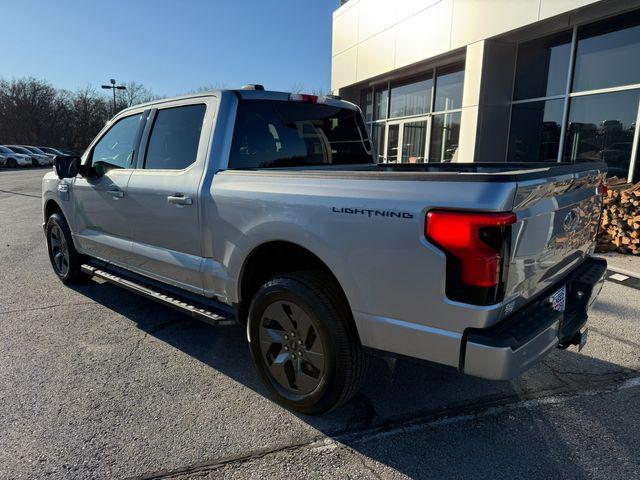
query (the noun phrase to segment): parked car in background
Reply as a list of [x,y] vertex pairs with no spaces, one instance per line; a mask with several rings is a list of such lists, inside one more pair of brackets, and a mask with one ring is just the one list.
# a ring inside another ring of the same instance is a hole
[[18,145],[32,153],[32,157],[35,157],[39,164],[44,166],[49,165],[53,165],[53,157],[56,155],[47,154],[41,150],[36,147],[25,145]]
[[57,155],[66,155],[61,150],[50,147],[37,147],[41,150],[48,154]]
[[20,146],[12,145],[5,145],[6,147],[15,153],[19,153],[27,156],[30,157],[32,166],[38,166],[41,164],[40,163],[34,154],[25,148]]
[[44,155],[51,159],[51,163],[53,163],[53,159],[57,154],[46,152],[39,147],[28,145],[21,145],[25,148],[32,152],[40,155]]
[[61,152],[65,155],[75,156],[79,156],[82,154],[74,150],[67,148],[56,148]]
[[7,167],[14,168],[18,166],[28,166],[32,165],[32,160],[31,156],[15,152],[7,147],[0,145],[0,164]]

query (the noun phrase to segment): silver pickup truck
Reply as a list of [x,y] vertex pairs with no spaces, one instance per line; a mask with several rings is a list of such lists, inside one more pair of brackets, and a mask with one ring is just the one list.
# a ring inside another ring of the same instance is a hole
[[54,170],[43,178],[44,229],[53,270],[65,284],[96,276],[215,325],[239,322],[246,325],[249,348],[260,377],[278,402],[302,413],[322,413],[345,402],[357,391],[365,375],[369,350],[445,364],[467,374],[497,380],[516,377],[554,348],[584,344],[588,309],[601,289],[606,263],[591,256],[598,227],[606,167],[598,163],[562,164],[455,163],[451,164],[377,164],[359,108],[336,97],[268,92],[256,86],[237,90],[215,91],[145,104],[122,111],[105,126],[81,157],[56,157]]

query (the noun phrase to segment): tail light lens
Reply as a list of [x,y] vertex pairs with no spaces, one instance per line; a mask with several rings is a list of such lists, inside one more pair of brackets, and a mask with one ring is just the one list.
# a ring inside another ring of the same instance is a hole
[[504,294],[504,281],[506,277],[506,260],[509,255],[511,227],[516,221],[515,213],[481,213],[442,211],[433,211],[428,213],[425,231],[427,239],[444,251],[447,256],[447,296],[454,300],[477,304],[486,305],[500,301]]

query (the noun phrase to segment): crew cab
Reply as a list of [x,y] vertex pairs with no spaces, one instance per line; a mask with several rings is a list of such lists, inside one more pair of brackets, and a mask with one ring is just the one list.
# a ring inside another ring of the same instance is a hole
[[555,347],[581,346],[586,339],[587,311],[601,289],[607,263],[593,256],[607,166],[601,163],[559,164],[465,163],[377,164],[359,107],[335,97],[271,92],[255,86],[241,89],[214,91],[139,105],[118,113],[95,138],[82,157],[56,156],[55,170],[45,175],[42,185],[45,235],[53,271],[65,284],[98,277],[215,325],[246,323],[248,345],[259,375],[278,402],[299,412],[319,414],[346,402],[358,389],[365,375],[369,351],[435,361],[470,375],[496,380],[510,379],[524,372]]

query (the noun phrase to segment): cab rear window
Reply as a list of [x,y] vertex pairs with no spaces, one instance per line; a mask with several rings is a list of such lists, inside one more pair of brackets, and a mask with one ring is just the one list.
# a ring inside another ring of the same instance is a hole
[[260,100],[244,100],[239,104],[229,164],[229,168],[241,169],[248,168],[293,167],[332,164],[354,164],[373,163],[369,138],[358,111],[327,105],[296,102]]

